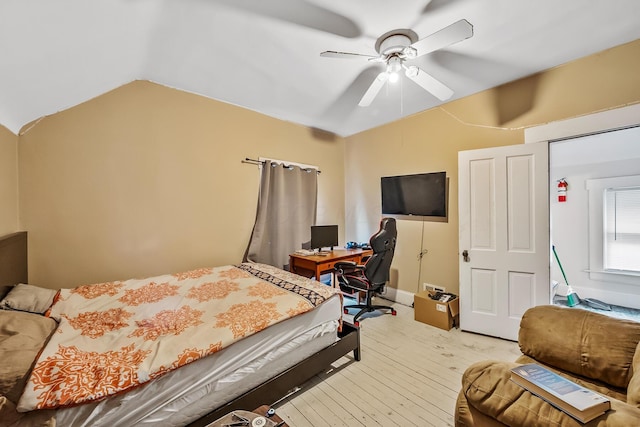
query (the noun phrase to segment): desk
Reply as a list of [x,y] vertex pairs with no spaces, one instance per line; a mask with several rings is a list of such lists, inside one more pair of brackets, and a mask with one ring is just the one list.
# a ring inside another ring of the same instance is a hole
[[363,259],[372,255],[373,251],[369,249],[335,249],[326,255],[315,255],[307,256],[295,254],[291,254],[289,266],[291,272],[308,277],[314,276],[316,280],[320,280],[320,275],[324,272],[333,271],[336,262],[343,261],[352,261],[358,264],[362,264]]

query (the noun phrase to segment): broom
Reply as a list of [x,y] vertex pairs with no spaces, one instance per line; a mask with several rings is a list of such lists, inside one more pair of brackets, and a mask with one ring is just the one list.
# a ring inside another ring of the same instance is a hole
[[567,292],[567,306],[572,307],[579,304],[580,300],[577,294],[573,290],[569,284],[567,279],[563,268],[555,249],[555,245],[553,245],[552,248],[555,257],[564,279],[568,287]]

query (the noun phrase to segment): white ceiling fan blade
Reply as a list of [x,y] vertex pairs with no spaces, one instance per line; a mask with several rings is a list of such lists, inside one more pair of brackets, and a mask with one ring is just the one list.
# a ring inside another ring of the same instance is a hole
[[359,58],[363,57],[372,59],[373,58],[377,58],[376,56],[360,54],[356,53],[345,52],[333,51],[325,51],[320,53],[321,58],[322,57],[333,58]]
[[453,90],[448,87],[441,82],[414,65],[406,68],[406,75],[412,80],[424,89],[432,94],[442,101],[449,99],[453,94]]
[[417,56],[421,56],[440,49],[469,38],[473,35],[473,25],[464,19],[458,21],[422,39],[415,42],[411,46],[417,50]]
[[390,75],[386,72],[381,72],[376,78],[369,87],[363,96],[358,105],[362,107],[366,107],[370,105],[373,100],[377,95],[388,79]]

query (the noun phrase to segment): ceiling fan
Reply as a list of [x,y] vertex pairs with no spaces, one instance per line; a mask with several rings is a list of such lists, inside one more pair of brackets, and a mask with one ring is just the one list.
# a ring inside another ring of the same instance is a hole
[[375,44],[375,49],[379,55],[375,56],[356,53],[329,51],[322,52],[319,56],[334,58],[359,58],[364,57],[373,62],[386,63],[386,70],[380,73],[372,83],[361,99],[358,105],[365,107],[370,105],[387,80],[393,82],[399,78],[398,73],[404,68],[406,76],[442,101],[449,99],[453,94],[453,90],[421,69],[414,65],[406,65],[405,61],[411,60],[469,38],[473,35],[473,27],[466,19],[462,19],[420,40],[414,31],[407,29],[399,29],[388,32],[379,37]]

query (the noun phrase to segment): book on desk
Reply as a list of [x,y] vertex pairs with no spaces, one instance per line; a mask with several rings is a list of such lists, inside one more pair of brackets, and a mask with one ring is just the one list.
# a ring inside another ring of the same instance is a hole
[[532,393],[581,422],[586,423],[598,417],[611,408],[610,400],[600,394],[579,385],[537,364],[526,364],[511,369],[511,380]]

